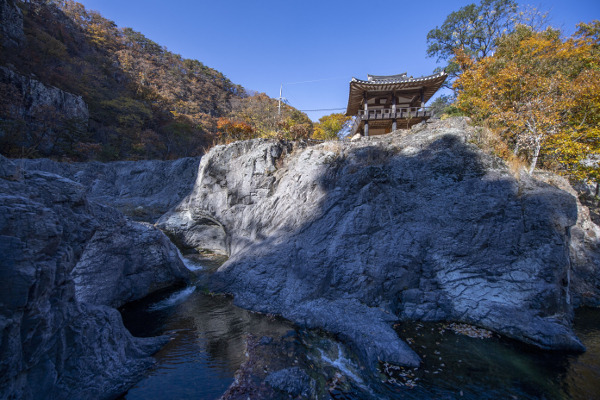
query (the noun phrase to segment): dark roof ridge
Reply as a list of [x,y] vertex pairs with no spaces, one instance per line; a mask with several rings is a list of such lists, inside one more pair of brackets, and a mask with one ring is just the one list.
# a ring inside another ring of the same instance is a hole
[[[423,76],[415,78],[406,76],[406,73],[402,74],[387,76],[380,76],[368,75],[369,80],[363,80],[353,77],[351,82],[355,82],[371,84],[395,83],[404,82],[414,82],[425,81],[436,78],[446,75],[445,71],[440,71],[440,72],[426,76]],[[378,79],[371,79],[376,78]]]
[[407,72],[402,73],[393,75],[381,75],[383,76],[377,75],[367,75],[368,79],[368,81],[380,81],[395,80],[400,79],[407,78]]

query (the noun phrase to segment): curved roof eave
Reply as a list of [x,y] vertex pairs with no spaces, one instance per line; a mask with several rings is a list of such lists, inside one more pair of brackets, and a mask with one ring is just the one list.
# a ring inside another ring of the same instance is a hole
[[435,74],[417,78],[406,78],[401,75],[395,75],[387,77],[378,75],[377,80],[361,80],[353,77],[350,83],[350,91],[346,115],[351,116],[357,114],[364,92],[379,91],[401,91],[424,89],[424,100],[426,103],[441,86],[447,77],[445,71]]

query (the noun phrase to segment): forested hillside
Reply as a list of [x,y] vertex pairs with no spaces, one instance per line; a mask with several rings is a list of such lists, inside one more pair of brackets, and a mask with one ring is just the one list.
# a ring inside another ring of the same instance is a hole
[[[129,28],[121,28],[95,11],[86,10],[82,4],[70,0],[42,1],[27,1],[2,0],[3,18],[12,17],[11,23],[21,18],[24,40],[11,42],[6,36],[0,40],[0,65],[5,67],[4,78],[0,80],[0,152],[10,157],[31,157],[48,156],[59,159],[78,160],[104,160],[158,158],[167,159],[201,154],[212,145],[237,138],[241,133],[231,125],[241,125],[245,136],[286,134],[306,136],[312,132],[312,125],[306,115],[284,104],[281,115],[277,115],[277,101],[263,94],[249,96],[243,87],[232,82],[220,72],[196,60],[186,59]],[[21,86],[40,86],[37,81],[83,98],[90,115],[66,113],[55,102],[36,102],[34,108]],[[25,77],[16,83],[12,77],[12,71]]]

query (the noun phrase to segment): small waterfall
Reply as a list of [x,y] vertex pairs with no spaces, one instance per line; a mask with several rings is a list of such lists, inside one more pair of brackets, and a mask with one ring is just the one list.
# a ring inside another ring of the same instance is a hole
[[197,263],[194,262],[187,258],[183,256],[178,248],[177,247],[177,251],[179,258],[187,269],[193,272],[200,271],[204,269],[204,268],[201,264]]
[[318,349],[321,354],[321,358],[324,362],[337,369],[345,375],[351,379],[363,389],[367,389],[364,384],[363,380],[351,370],[356,370],[356,366],[352,362],[352,361],[344,357],[343,356],[342,348],[340,347],[339,343],[336,343],[337,348],[338,352],[337,358],[333,360],[320,348]]
[[148,311],[155,311],[167,308],[181,303],[188,297],[196,290],[196,286],[191,286],[183,289],[172,294],[171,296],[148,307]]

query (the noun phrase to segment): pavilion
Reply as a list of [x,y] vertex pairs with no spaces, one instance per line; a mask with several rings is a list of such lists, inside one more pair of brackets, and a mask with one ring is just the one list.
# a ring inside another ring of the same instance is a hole
[[416,78],[408,77],[406,73],[388,76],[382,76],[368,75],[368,80],[360,80],[355,78],[351,80],[346,116],[356,116],[351,132],[351,136],[361,131],[364,136],[383,134],[402,128],[407,129],[416,124],[431,117],[431,111],[425,108],[424,104],[430,99],[446,80],[447,75],[444,71],[428,76]]

